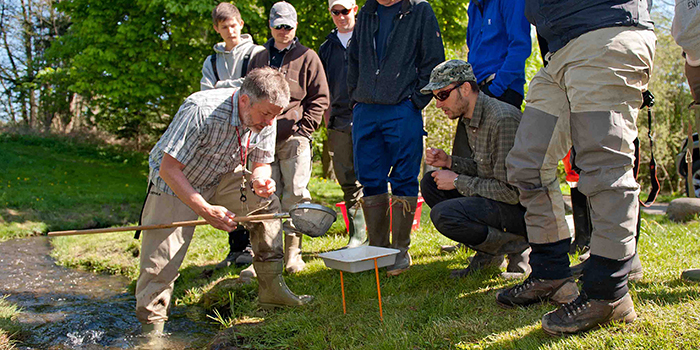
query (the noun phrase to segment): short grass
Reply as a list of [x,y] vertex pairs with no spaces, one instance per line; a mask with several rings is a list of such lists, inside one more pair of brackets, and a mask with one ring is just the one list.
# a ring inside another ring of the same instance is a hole
[[6,297],[0,296],[0,350],[9,350],[14,349],[17,338],[21,338],[22,328],[15,322],[15,318],[20,310],[14,305],[6,301]]
[[0,132],[0,241],[33,234],[45,233],[50,230],[78,229],[111,226],[137,221],[145,191],[147,170],[146,155],[122,150],[115,146],[93,142],[89,143],[77,138],[35,135],[24,135]]
[[[326,268],[316,254],[342,247],[348,238],[341,234],[345,225],[337,223],[329,236],[304,241],[304,257],[309,267],[301,274],[284,277],[294,292],[315,295],[316,301],[308,307],[265,311],[257,307],[255,284],[238,284],[235,279],[241,269],[236,268],[210,273],[211,266],[224,257],[227,250],[225,233],[206,227],[198,227],[175,288],[175,305],[190,307],[192,318],[200,309],[207,313],[212,324],[231,327],[218,341],[228,345],[254,349],[690,349],[697,348],[700,337],[700,286],[679,281],[678,276],[682,269],[700,265],[700,222],[683,225],[670,223],[660,216],[644,216],[640,249],[645,271],[644,280],[630,285],[639,320],[630,326],[613,325],[581,335],[553,339],[543,333],[540,326],[541,316],[554,308],[549,305],[504,310],[496,306],[494,299],[495,291],[508,285],[493,269],[458,281],[449,278],[449,269],[465,268],[469,252],[440,254],[439,245],[452,243],[437,232],[429,221],[429,207],[423,211],[421,230],[414,232],[411,250],[415,264],[408,273],[389,279],[380,271],[384,321],[380,321],[375,277],[372,271],[344,275],[347,313],[343,314],[339,272]],[[134,244],[128,234],[93,237],[64,237],[54,240],[55,256],[62,261],[100,271],[116,271],[135,279],[137,261],[133,258]],[[315,178],[310,187],[327,205],[340,200],[341,193],[334,184]],[[65,246],[76,248],[67,258]]]
[[[212,266],[227,254],[226,234],[210,227],[198,227],[175,286],[174,305],[184,308],[187,318],[210,320],[212,327],[232,326],[218,337],[218,342],[232,348],[272,349],[697,349],[700,336],[700,286],[680,281],[678,275],[682,269],[700,265],[700,223],[674,224],[659,216],[643,216],[640,249],[645,275],[643,281],[629,285],[640,318],[630,326],[613,325],[581,335],[562,338],[549,338],[540,329],[540,317],[554,307],[547,305],[507,310],[495,306],[494,297],[496,289],[509,285],[492,269],[458,281],[448,278],[450,269],[465,267],[469,252],[440,253],[439,245],[452,243],[436,231],[429,220],[429,208],[424,207],[420,230],[414,232],[411,250],[415,265],[406,273],[392,279],[380,274],[384,321],[380,321],[375,277],[372,271],[344,275],[347,313],[343,315],[339,272],[325,268],[317,253],[341,248],[347,242],[341,216],[324,238],[305,238],[303,252],[309,268],[300,274],[284,277],[294,292],[315,295],[316,301],[307,307],[267,311],[257,308],[257,284],[239,284],[235,279],[242,269],[233,268],[212,272]],[[137,276],[139,245],[129,232],[87,236],[53,238],[53,255],[61,264],[93,271],[122,274],[134,280]],[[145,168],[108,160],[89,152],[79,173],[95,170],[95,183],[91,185],[89,176],[70,185],[105,187],[102,195],[107,199],[125,195],[127,186],[136,188],[145,175]],[[34,178],[18,173],[29,164],[51,169],[35,158],[50,157],[63,152],[38,142],[35,153],[24,153],[10,170],[17,172],[11,179],[27,177],[30,184]],[[337,183],[314,178],[309,186],[316,201],[331,206],[341,200],[342,195]],[[12,206],[13,210],[28,208],[49,217],[70,217],[64,206],[47,206],[44,213],[29,205],[34,198],[28,197]],[[139,209],[143,189],[139,189],[127,200]],[[28,142],[5,137],[0,147],[8,147]],[[135,175],[114,179],[104,173],[125,173],[133,170]],[[77,200],[67,198],[77,211],[86,210]],[[72,149],[67,151],[70,160],[80,159],[80,153]],[[17,158],[0,151],[1,160]],[[140,176],[138,182],[118,181]],[[26,195],[18,190],[14,195],[21,197]],[[70,198],[76,194],[66,190]],[[103,200],[103,205],[115,200]]]

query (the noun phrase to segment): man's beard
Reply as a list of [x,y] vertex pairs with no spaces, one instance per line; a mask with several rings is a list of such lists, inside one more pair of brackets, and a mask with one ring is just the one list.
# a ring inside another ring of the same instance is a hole
[[241,110],[240,113],[240,118],[241,124],[250,129],[255,133],[259,133],[264,128],[254,124],[251,117],[249,112]]

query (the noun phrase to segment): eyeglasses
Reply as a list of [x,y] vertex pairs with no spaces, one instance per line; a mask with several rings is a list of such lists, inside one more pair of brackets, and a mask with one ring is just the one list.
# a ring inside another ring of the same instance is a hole
[[340,10],[331,10],[332,15],[334,16],[338,16],[341,14],[346,16],[350,14],[351,10],[349,9],[344,9]]
[[446,99],[450,97],[452,91],[458,88],[466,82],[461,82],[455,86],[450,89],[441,91],[436,94],[433,94],[437,101],[445,101]]
[[283,24],[284,25],[279,25],[274,27],[274,29],[281,30],[289,30],[287,31],[294,29],[292,26],[287,25]]

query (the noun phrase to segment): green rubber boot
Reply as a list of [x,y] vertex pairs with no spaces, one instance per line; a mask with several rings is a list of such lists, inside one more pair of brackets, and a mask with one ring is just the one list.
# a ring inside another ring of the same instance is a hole
[[364,213],[362,209],[361,205],[357,204],[351,208],[347,208],[348,219],[349,225],[348,229],[350,237],[349,241],[346,248],[351,248],[355,247],[368,245],[368,242],[366,228]]
[[259,300],[259,305],[263,308],[270,308],[290,306],[299,306],[304,305],[313,300],[313,296],[305,295],[298,296],[289,290],[282,275],[283,269],[283,261],[259,262],[255,261],[253,264],[257,273]]

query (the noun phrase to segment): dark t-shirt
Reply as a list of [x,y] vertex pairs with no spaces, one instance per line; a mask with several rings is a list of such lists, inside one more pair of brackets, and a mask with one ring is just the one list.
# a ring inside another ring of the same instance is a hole
[[386,46],[390,32],[393,28],[393,20],[399,12],[401,8],[402,3],[400,0],[399,2],[389,7],[381,5],[377,6],[377,13],[379,20],[379,27],[375,38],[377,55],[379,62],[381,62],[386,52]]
[[283,63],[283,59],[285,55],[289,50],[289,48],[286,48],[280,51],[273,44],[270,49],[270,65],[271,67],[279,69]]

